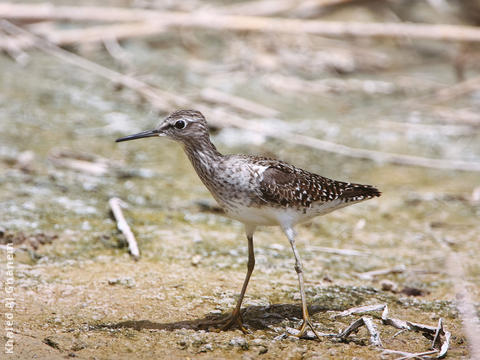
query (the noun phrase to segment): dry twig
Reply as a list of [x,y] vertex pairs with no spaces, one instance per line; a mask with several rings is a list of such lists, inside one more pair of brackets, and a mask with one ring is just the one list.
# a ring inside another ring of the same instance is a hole
[[234,108],[251,113],[258,116],[265,117],[274,117],[279,115],[279,112],[276,110],[248,99],[242,98],[234,95],[228,94],[219,90],[212,88],[204,88],[200,94],[203,100],[210,102],[217,103],[226,104]]
[[479,89],[480,87],[480,75],[461,82],[451,86],[446,87],[437,91],[437,92],[432,95],[421,98],[422,101],[426,99],[435,102],[445,102]]
[[377,311],[383,311],[386,305],[384,304],[373,304],[375,305],[370,305],[358,307],[351,308],[333,316],[334,318],[339,317],[343,317],[352,315],[357,314],[363,314],[368,312]]
[[364,323],[370,335],[370,341],[374,346],[383,347],[380,337],[380,335],[377,329],[377,328],[373,322],[372,318],[365,316],[363,317],[362,318]]
[[438,352],[436,351],[438,350],[434,350],[416,353],[411,353],[407,352],[388,349],[384,349],[381,354],[395,354],[402,355],[401,357],[397,358],[396,359],[396,360],[417,359],[422,359],[420,360],[426,359],[425,356],[429,357],[426,358],[431,359],[428,355],[432,355]]
[[134,67],[132,62],[131,62],[127,53],[120,45],[117,38],[113,38],[109,39],[104,39],[103,43],[107,51],[115,61],[119,63],[122,67],[129,70],[129,71],[133,71]]
[[250,16],[269,16],[287,12],[291,15],[292,11],[295,13],[302,9],[304,13],[306,8],[310,10],[310,13],[314,8],[317,12],[322,8],[354,2],[359,0],[314,0],[306,1],[284,0],[255,0],[251,1],[245,1],[224,6],[215,9],[215,12],[230,14],[238,14]]
[[340,338],[345,338],[349,336],[350,334],[358,329],[362,326],[364,325],[364,323],[363,318],[359,318],[353,322],[344,330],[337,336]]
[[121,208],[124,203],[121,199],[114,197],[109,200],[109,204],[113,214],[117,222],[117,228],[122,232],[126,239],[128,244],[128,248],[130,253],[136,261],[138,260],[140,255],[136,239],[129,226],[124,216]]
[[163,24],[159,24],[150,22],[135,22],[133,23],[127,23],[108,25],[103,25],[91,26],[87,28],[71,29],[50,29],[34,32],[51,42],[57,45],[62,46],[99,42],[112,39],[122,40],[120,39],[143,37],[155,35],[164,32],[166,28]]
[[422,39],[453,41],[476,42],[480,41],[480,29],[472,26],[419,24],[407,23],[376,23],[344,22],[274,18],[254,16],[244,16],[222,15],[217,13],[199,12],[194,13],[166,12],[150,10],[109,7],[67,6],[53,6],[49,4],[25,4],[3,3],[0,7],[0,18],[9,19],[50,20],[131,22],[140,21],[151,22],[158,26],[171,26],[189,28],[201,28],[222,30],[271,32],[297,34],[311,34],[327,36],[343,36],[389,38]]
[[406,269],[405,265],[401,265],[393,268],[375,270],[367,272],[356,274],[356,276],[362,279],[367,280],[372,280],[374,277],[383,275],[403,273]]
[[112,165],[111,161],[105,158],[84,153],[76,153],[65,150],[54,150],[49,155],[49,160],[55,165],[61,167],[66,168],[96,176],[107,175]]
[[27,64],[30,58],[28,54],[23,51],[22,46],[19,45],[18,41],[14,38],[3,33],[3,31],[0,31],[0,49],[2,49],[14,60],[18,63],[23,66]]
[[369,252],[365,252],[351,249],[345,249],[335,248],[316,246],[308,246],[307,249],[309,251],[314,251],[323,252],[331,254],[343,255],[348,256],[369,256],[370,254]]

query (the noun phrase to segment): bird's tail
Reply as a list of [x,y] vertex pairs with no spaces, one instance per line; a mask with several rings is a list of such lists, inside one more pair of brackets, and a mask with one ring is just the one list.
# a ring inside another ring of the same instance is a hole
[[367,200],[372,198],[381,196],[381,192],[376,188],[370,185],[354,184],[350,184],[345,190],[340,197],[342,199],[348,202],[353,201],[360,201]]

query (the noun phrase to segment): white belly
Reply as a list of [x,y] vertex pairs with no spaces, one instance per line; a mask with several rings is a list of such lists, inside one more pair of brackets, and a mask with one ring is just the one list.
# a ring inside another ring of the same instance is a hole
[[285,208],[270,207],[266,206],[262,207],[256,207],[238,206],[226,209],[226,215],[245,224],[257,226],[292,226],[309,220],[317,216],[323,215],[344,206],[339,199],[332,201],[312,206],[313,207],[307,209]]

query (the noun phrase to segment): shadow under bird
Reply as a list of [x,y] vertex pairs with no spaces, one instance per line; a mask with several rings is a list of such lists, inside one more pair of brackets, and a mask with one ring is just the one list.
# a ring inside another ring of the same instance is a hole
[[302,263],[296,247],[294,225],[359,202],[380,196],[380,192],[373,186],[336,181],[295,167],[282,161],[263,157],[247,155],[222,155],[211,142],[205,117],[200,112],[193,110],[180,110],[169,115],[155,129],[117,139],[118,142],[158,136],[172,139],[182,144],[186,153],[199,177],[228,216],[244,224],[248,243],[248,263],[246,275],[237,304],[230,316],[219,324],[223,331],[237,324],[243,332],[248,333],[242,322],[241,306],[246,289],[255,264],[253,234],[258,226],[280,226],[290,243],[295,259],[295,268],[298,278],[301,296],[303,321],[297,336],[302,337],[309,326],[318,338],[308,312],[305,292]]

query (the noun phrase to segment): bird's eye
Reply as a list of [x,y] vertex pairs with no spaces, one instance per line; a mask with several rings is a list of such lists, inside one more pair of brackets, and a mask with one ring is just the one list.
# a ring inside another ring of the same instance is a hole
[[186,122],[182,120],[177,120],[179,121],[176,121],[174,125],[176,129],[184,129],[186,126]]

